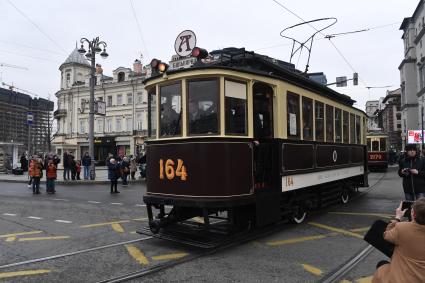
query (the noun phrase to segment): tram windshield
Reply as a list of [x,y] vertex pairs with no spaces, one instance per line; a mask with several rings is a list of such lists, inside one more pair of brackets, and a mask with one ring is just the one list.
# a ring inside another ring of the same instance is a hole
[[160,137],[179,136],[181,135],[181,129],[182,119],[181,115],[182,111],[181,98],[181,83],[176,83],[174,84],[160,87]]

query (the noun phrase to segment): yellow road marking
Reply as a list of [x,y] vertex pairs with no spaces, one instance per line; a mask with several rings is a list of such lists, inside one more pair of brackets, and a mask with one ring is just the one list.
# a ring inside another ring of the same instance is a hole
[[53,236],[51,237],[41,237],[25,238],[19,238],[18,241],[30,241],[47,240],[52,240],[67,239],[71,237],[69,236]]
[[141,217],[143,218],[138,218],[132,219],[135,221],[145,221],[149,219],[145,217]]
[[371,283],[372,281],[373,276],[367,276],[369,277],[364,277],[356,280],[357,283]]
[[303,268],[307,271],[317,276],[319,276],[323,274],[323,272],[319,269],[313,266],[306,264],[302,264]]
[[129,220],[123,220],[121,221],[117,221],[102,223],[91,224],[79,226],[82,228],[86,228],[95,227],[105,226],[114,224],[127,223],[131,221]]
[[111,226],[113,230],[120,233],[124,233],[124,229],[123,228],[120,224],[116,223],[112,224]]
[[16,240],[18,238],[15,236],[11,237],[6,238],[5,242],[6,241],[7,242],[11,242]]
[[371,228],[369,227],[362,227],[364,228],[360,228],[350,229],[351,232],[365,232],[369,230]]
[[49,270],[41,269],[39,270],[28,270],[24,271],[10,272],[0,273],[0,279],[15,277],[20,276],[24,276],[42,274],[52,272]]
[[359,234],[354,233],[347,230],[342,229],[318,223],[312,222],[308,222],[308,224],[324,229],[339,233],[345,235],[354,237],[358,238],[363,239],[363,236]]
[[318,235],[316,236],[311,236],[295,238],[283,240],[271,241],[265,243],[270,246],[275,246],[289,244],[297,243],[301,242],[314,240],[326,238],[329,235]]
[[387,214],[371,213],[363,213],[345,212],[327,212],[331,214],[344,215],[350,215],[367,216],[375,216],[385,218],[390,218],[390,219],[394,217],[395,216],[391,214]]
[[184,257],[188,255],[188,253],[176,253],[172,254],[165,255],[153,256],[152,259],[154,260],[165,260],[176,259]]
[[13,237],[21,235],[26,235],[42,233],[44,231],[31,231],[29,232],[23,232],[15,233],[0,235],[0,238],[6,238]]
[[142,251],[133,245],[125,245],[126,248],[130,255],[141,264],[144,265],[148,265],[149,263],[149,261]]
[[344,279],[345,280],[342,280],[338,283],[353,283],[351,281]]

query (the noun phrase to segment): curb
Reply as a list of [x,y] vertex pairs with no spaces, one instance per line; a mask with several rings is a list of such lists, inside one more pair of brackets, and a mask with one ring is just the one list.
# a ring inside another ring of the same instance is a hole
[[[94,180],[90,181],[81,180],[77,181],[66,181],[60,180],[55,182],[55,185],[67,185],[71,186],[80,185],[84,185],[103,184],[110,184],[110,180],[104,180],[98,181]],[[12,180],[8,179],[4,180],[5,179],[0,179],[0,182],[13,183],[23,183],[27,184],[29,180]],[[146,181],[142,180],[132,180],[134,181],[129,181],[129,185],[131,183],[143,183]],[[46,182],[47,181],[44,180],[40,181],[40,184],[45,184]]]

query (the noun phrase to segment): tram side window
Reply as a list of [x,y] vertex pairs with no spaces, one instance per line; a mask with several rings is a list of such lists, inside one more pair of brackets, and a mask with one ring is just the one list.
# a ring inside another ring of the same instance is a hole
[[356,134],[355,127],[355,115],[350,113],[350,143],[355,143],[355,132]]
[[329,105],[326,105],[326,141],[329,142],[333,142],[334,140],[334,107]]
[[181,107],[182,109],[181,100],[181,82],[174,84],[160,87],[160,111],[161,109],[160,118],[160,137],[168,137],[177,136],[181,135]]
[[385,151],[387,150],[386,139],[387,138],[380,138],[380,151]]
[[302,100],[303,114],[302,113],[303,119],[303,139],[306,140],[312,140],[313,138],[313,103],[312,99],[303,96]]
[[373,140],[372,143],[372,151],[379,151],[379,140]]
[[299,127],[300,110],[299,105],[299,95],[292,93],[288,92],[287,95],[287,134],[288,138],[293,138],[298,139],[300,138]]
[[315,133],[316,141],[324,141],[324,104],[320,102],[316,101],[315,102]]
[[156,135],[157,123],[157,119],[156,100],[156,93],[154,88],[152,91],[148,92],[148,136],[151,137],[155,137]]
[[247,87],[246,83],[242,83],[226,80],[225,83],[225,130],[226,134],[247,135]]
[[360,116],[357,116],[356,114],[355,118],[356,122],[355,121],[356,125],[356,143],[359,144],[361,143],[361,133],[360,120]]
[[342,142],[342,114],[341,109],[335,108],[335,142]]
[[347,111],[343,111],[343,142],[345,143],[349,143],[349,116]]
[[208,79],[189,81],[188,84],[188,132],[190,135],[209,134],[218,134],[219,129],[218,124],[219,94],[218,80],[214,78],[215,79]]
[[369,138],[367,138],[367,150],[370,151],[371,151],[371,139]]

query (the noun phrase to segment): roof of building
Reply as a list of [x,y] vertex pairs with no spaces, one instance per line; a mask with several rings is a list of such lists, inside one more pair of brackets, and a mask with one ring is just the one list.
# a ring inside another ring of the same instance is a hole
[[65,61],[64,64],[63,62],[59,68],[59,69],[63,68],[61,67],[68,64],[77,64],[90,67],[90,65],[88,61],[83,55],[79,53],[77,48],[75,48]]

